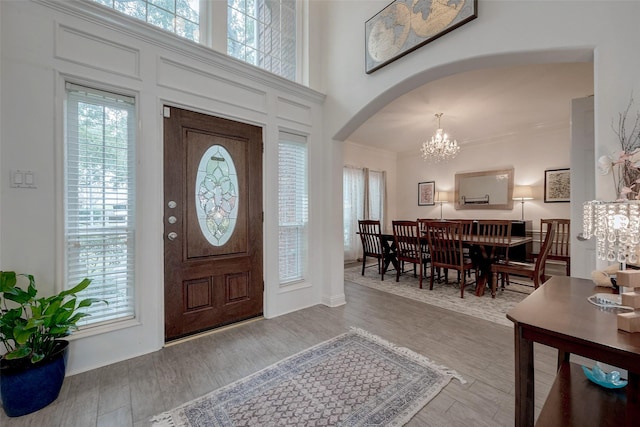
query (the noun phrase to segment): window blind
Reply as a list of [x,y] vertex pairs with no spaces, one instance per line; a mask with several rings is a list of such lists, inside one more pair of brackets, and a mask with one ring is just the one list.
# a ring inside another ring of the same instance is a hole
[[286,284],[302,280],[306,272],[307,258],[308,192],[307,144],[304,137],[280,131],[279,141],[278,164],[278,192],[279,214],[279,275],[281,284]]
[[66,88],[67,99],[65,114],[65,186],[64,209],[66,250],[65,255],[65,283],[67,288],[73,287],[86,277],[92,280],[91,285],[80,294],[81,298],[95,298],[107,300],[109,305],[95,304],[82,310],[91,315],[82,320],[84,325],[100,323],[134,317],[135,313],[135,137],[135,98],[67,83]]

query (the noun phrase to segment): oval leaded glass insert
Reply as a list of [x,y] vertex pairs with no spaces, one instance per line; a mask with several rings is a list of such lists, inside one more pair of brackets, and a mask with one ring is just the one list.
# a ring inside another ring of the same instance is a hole
[[199,163],[195,186],[196,200],[196,210],[201,231],[212,246],[222,246],[227,242],[233,233],[237,218],[238,192],[238,180],[234,163],[228,151],[222,145],[212,145],[204,154]]

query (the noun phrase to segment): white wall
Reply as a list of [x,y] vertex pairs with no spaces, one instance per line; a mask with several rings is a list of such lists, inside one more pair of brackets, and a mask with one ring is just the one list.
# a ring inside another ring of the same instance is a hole
[[[519,133],[515,136],[497,138],[493,141],[462,146],[457,157],[443,164],[428,164],[418,154],[418,147],[414,150],[401,153],[375,149],[347,141],[344,145],[344,164],[388,171],[387,191],[389,206],[387,226],[390,230],[392,219],[440,218],[440,205],[428,206],[417,206],[418,182],[435,181],[436,191],[455,192],[455,174],[496,169],[514,168],[514,185],[525,185],[533,187],[534,200],[525,201],[524,211],[526,220],[531,220],[531,230],[534,240],[540,239],[540,218],[570,218],[570,203],[544,203],[544,170],[570,167],[570,149],[569,130],[568,125],[536,132],[530,131]],[[456,210],[454,202],[442,204],[442,212],[443,218],[522,219],[522,204],[515,200],[512,210],[494,210],[472,209]]]
[[[570,203],[544,203],[543,191],[544,183],[544,170],[570,167],[569,148],[569,127],[538,133],[520,133],[515,137],[501,138],[495,141],[462,146],[458,155],[448,162],[439,164],[428,164],[413,152],[399,153],[398,160],[397,212],[398,218],[440,218],[440,206],[417,206],[417,182],[434,181],[437,190],[454,192],[455,188],[455,174],[488,170],[514,168],[514,185],[524,185],[533,186],[535,200],[525,201],[525,219],[532,221],[533,230],[538,230],[541,217],[570,218]],[[470,209],[456,210],[454,203],[443,203],[443,214],[444,218],[521,219],[521,203],[514,201],[513,210],[500,210]]]
[[[337,182],[326,179],[324,171],[334,163],[335,152],[324,144],[322,107],[324,95],[179,38],[171,37],[150,26],[103,10],[90,2],[54,2],[42,1],[0,1],[1,78],[0,169],[1,218],[0,243],[2,269],[35,274],[42,296],[60,290],[63,267],[62,256],[64,252],[62,164],[64,82],[69,81],[118,90],[136,97],[139,125],[137,140],[137,263],[136,282],[137,316],[135,320],[122,325],[74,334],[68,372],[75,373],[156,350],[164,344],[163,283],[163,155],[162,106],[166,104],[262,126],[265,145],[263,164],[264,194],[277,194],[277,140],[279,130],[293,131],[307,137],[310,159],[310,240],[310,270],[306,280],[295,286],[280,288],[278,281],[278,228],[277,197],[264,197],[264,245],[265,317],[271,317],[316,304],[338,305],[344,303],[343,287],[328,279],[331,259],[324,249],[333,245],[326,237],[336,226],[328,200]],[[16,189],[9,186],[9,171],[15,169],[34,170],[37,189]]]

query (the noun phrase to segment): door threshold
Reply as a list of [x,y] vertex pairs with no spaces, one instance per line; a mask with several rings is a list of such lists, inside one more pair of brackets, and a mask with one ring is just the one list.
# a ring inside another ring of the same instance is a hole
[[191,335],[166,342],[165,341],[164,347],[168,347],[186,342],[206,336],[229,330],[237,327],[246,325],[257,321],[264,320],[264,316],[259,316],[253,318],[223,326]]

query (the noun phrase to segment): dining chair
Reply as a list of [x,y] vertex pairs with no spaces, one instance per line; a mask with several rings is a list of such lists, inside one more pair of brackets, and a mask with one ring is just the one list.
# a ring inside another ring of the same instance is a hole
[[[483,279],[479,284],[483,286],[487,286],[491,284],[490,276],[491,274],[490,265],[499,260],[509,260],[509,248],[511,241],[511,234],[512,220],[477,220],[475,237],[484,243],[474,246],[474,250],[480,252],[473,255],[475,259]],[[506,276],[507,283],[510,279]]]
[[[571,275],[570,270],[571,259],[570,254],[570,219],[558,219],[554,218],[552,219],[541,219],[540,228],[541,233],[546,229],[548,229],[548,225],[552,222],[557,222],[558,225],[556,234],[551,246],[550,252],[546,260],[556,260],[565,263],[567,277]],[[534,260],[539,254],[532,254]],[[541,239],[544,240],[544,233]]]
[[[463,226],[460,222],[450,221],[430,221],[426,223],[427,229],[426,233],[431,257],[430,291],[433,289],[434,272],[435,268],[442,268],[446,271],[453,269],[459,272],[458,277],[460,285],[460,297],[464,298],[464,290],[466,283],[466,272],[468,272],[473,268],[473,264],[470,259],[465,257],[463,242]],[[445,275],[445,283],[447,283],[446,273]]]
[[378,274],[381,274],[381,280],[384,280],[384,267],[385,253],[382,246],[381,229],[380,221],[376,220],[359,220],[358,223],[359,229],[359,233],[361,240],[363,249],[362,262],[362,275],[364,275],[367,257],[372,257],[377,259]]
[[416,269],[418,269],[419,275],[419,286],[422,290],[423,272],[424,266],[429,263],[430,259],[428,252],[425,252],[421,241],[421,235],[418,221],[394,220],[392,225],[396,250],[396,257],[399,265],[396,271],[396,282],[398,282],[401,273],[404,273],[404,263],[407,262],[413,264],[413,268],[414,278],[416,275]]
[[[454,220],[461,224],[461,233],[463,236],[463,241],[465,237],[468,238],[476,234],[476,221],[471,219],[461,219],[459,220]],[[471,254],[471,249],[470,245],[463,243],[463,247],[464,255],[467,260],[472,261]],[[471,276],[471,269],[467,271],[469,279]]]
[[492,298],[495,298],[497,288],[498,276],[503,280],[505,275],[512,274],[519,276],[523,276],[533,280],[535,290],[546,281],[545,269],[548,256],[551,250],[552,244],[558,229],[558,223],[554,221],[547,224],[547,228],[545,238],[539,255],[536,259],[535,263],[520,262],[516,261],[502,260],[496,261],[491,265],[492,279],[491,288]]

